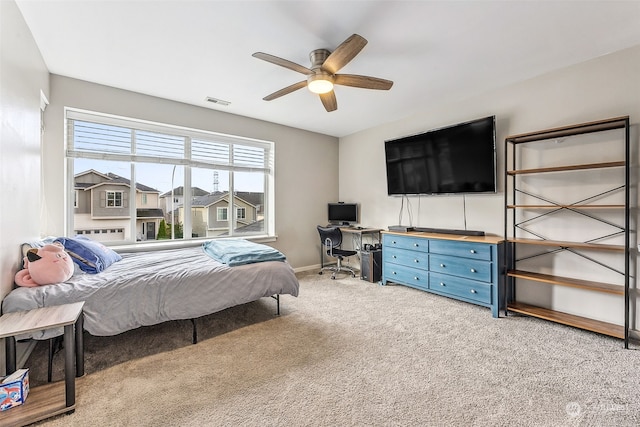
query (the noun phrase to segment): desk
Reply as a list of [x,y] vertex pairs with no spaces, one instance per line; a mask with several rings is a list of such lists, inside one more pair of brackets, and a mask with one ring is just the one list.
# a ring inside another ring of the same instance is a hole
[[[369,236],[373,239],[375,239],[377,243],[381,242],[381,234],[382,229],[376,228],[368,228],[346,227],[339,227],[343,235],[343,243],[347,234],[352,236],[353,247],[355,251],[361,252],[363,245],[363,236]],[[320,249],[321,253],[321,268],[324,267],[324,257],[325,255],[323,246],[321,245]]]
[[[16,345],[15,336],[36,331],[64,327],[65,367],[65,380],[31,389],[25,403],[0,414],[0,425],[27,425],[56,415],[75,412],[75,376],[84,376],[83,329],[83,320],[82,311],[84,302],[63,305],[39,308],[27,311],[15,312],[5,314],[0,317],[0,338],[5,338],[6,362],[6,373],[10,374],[16,370]],[[63,392],[65,396],[64,402],[59,397]]]
[[383,230],[376,228],[366,228],[344,227],[340,227],[343,234],[351,234],[353,239],[354,249],[360,252],[363,246],[362,243],[363,237],[368,235],[377,240],[377,243],[380,243],[380,232]]

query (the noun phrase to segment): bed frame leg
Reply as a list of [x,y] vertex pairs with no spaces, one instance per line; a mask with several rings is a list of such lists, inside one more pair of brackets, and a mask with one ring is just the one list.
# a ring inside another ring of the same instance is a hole
[[190,320],[192,324],[192,344],[196,344],[197,342],[197,329],[195,319],[190,319]]
[[49,347],[48,354],[48,372],[47,379],[50,384],[52,380],[53,358],[56,353],[63,348],[62,342],[62,336],[56,336],[48,340]]
[[54,338],[50,338],[49,340],[48,363],[48,376],[47,378],[49,383],[53,382],[52,381],[52,366],[54,350]]
[[280,295],[278,294],[272,296],[276,301],[277,306],[276,315],[280,316]]

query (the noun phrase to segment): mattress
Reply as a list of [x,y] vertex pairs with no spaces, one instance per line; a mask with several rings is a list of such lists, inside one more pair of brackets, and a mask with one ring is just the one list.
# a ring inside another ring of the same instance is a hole
[[[114,335],[143,326],[156,324],[170,320],[191,319],[223,310],[227,308],[278,294],[298,295],[299,284],[292,268],[286,261],[268,261],[230,267],[217,261],[206,255],[201,247],[121,254],[123,258],[99,274],[85,274],[76,272],[67,282],[31,288],[22,287],[15,289],[6,296],[2,303],[3,313],[19,311],[80,301],[84,301],[84,329],[94,336],[105,336]],[[62,334],[62,329],[36,332],[25,338],[43,339]]]

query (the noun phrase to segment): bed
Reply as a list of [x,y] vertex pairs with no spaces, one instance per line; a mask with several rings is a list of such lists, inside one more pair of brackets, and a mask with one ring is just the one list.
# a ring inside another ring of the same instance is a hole
[[[197,340],[194,319],[238,305],[258,300],[263,297],[274,297],[279,314],[279,296],[283,294],[298,296],[299,284],[292,268],[284,259],[269,261],[244,260],[237,265],[224,259],[215,260],[212,251],[207,250],[207,242],[202,246],[168,250],[118,254],[122,257],[97,274],[88,274],[77,270],[69,280],[59,284],[34,287],[19,287],[11,291],[2,302],[3,313],[19,311],[80,301],[84,301],[84,329],[92,335],[101,336],[115,335],[138,327],[152,325],[171,320],[189,319],[193,324],[193,342]],[[28,338],[43,340],[62,334],[62,330],[50,330],[32,333]],[[224,249],[234,242],[224,242],[223,253],[234,253],[233,249]],[[247,241],[242,241],[242,245],[235,252],[242,254]]]

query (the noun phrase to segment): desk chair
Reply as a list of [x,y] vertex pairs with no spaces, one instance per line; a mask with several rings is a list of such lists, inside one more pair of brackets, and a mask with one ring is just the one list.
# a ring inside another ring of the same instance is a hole
[[339,227],[327,227],[317,226],[321,242],[327,255],[337,259],[337,264],[334,266],[323,267],[318,274],[323,274],[324,270],[328,270],[332,271],[331,279],[335,279],[337,273],[343,271],[351,273],[352,277],[356,277],[354,270],[348,267],[342,266],[342,260],[346,257],[357,255],[357,251],[353,250],[344,250],[340,248],[342,241],[342,233]]

